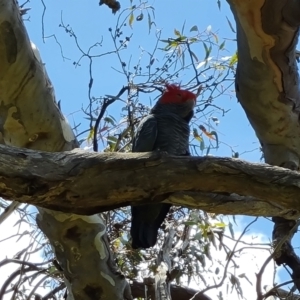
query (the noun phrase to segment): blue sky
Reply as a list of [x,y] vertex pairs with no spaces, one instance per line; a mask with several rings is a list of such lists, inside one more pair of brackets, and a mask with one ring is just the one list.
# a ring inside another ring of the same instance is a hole
[[[55,89],[57,100],[61,100],[62,111],[68,118],[72,125],[74,120],[78,123],[82,123],[81,130],[88,129],[88,124],[80,110],[88,104],[88,61],[85,57],[81,62],[81,66],[76,68],[73,64],[81,55],[75,44],[74,39],[67,34],[59,25],[62,18],[65,25],[69,25],[77,35],[80,46],[85,50],[103,38],[103,46],[95,48],[94,53],[104,53],[113,49],[108,29],[115,26],[119,13],[114,16],[106,6],[99,6],[97,1],[47,1],[43,26],[42,22],[43,6],[41,1],[33,1],[28,4],[31,9],[28,14],[31,18],[25,22],[30,39],[36,44],[40,51],[42,59]],[[221,11],[217,8],[217,1],[207,0],[195,0],[181,1],[161,0],[148,3],[155,8],[155,22],[158,28],[162,30],[162,38],[174,37],[174,28],[181,30],[184,21],[187,35],[192,26],[197,25],[200,31],[204,30],[210,25],[213,31],[217,33],[221,40],[226,39],[226,50],[224,56],[233,55],[236,50],[235,37],[228,24],[226,17],[234,24],[232,15],[226,2],[222,1]],[[240,158],[254,162],[259,162],[261,155],[257,149],[259,145],[256,136],[243,111],[233,94],[233,97],[222,96],[217,99],[215,104],[231,111],[223,117],[219,114],[215,115],[220,119],[220,124],[216,127],[221,141],[231,146],[240,153],[244,153]],[[106,94],[115,95],[126,82],[124,76],[119,74],[110,67],[113,66],[119,68],[115,55],[101,57],[95,61],[93,70],[94,84],[92,92],[95,98]],[[149,36],[147,19],[146,15],[143,21],[133,23],[133,31],[128,25],[125,30],[127,35],[133,34],[130,44],[130,53],[123,53],[125,59],[132,55],[137,60],[140,54],[139,46],[149,50],[153,48],[154,36],[154,28]],[[271,238],[272,227],[271,222],[262,219],[251,227],[254,232],[262,232]],[[231,150],[226,146],[221,144],[220,148],[212,154],[218,156],[231,156]],[[120,113],[118,104],[113,104],[110,111],[117,119]],[[204,57],[203,46],[200,44],[194,49],[199,57]],[[53,34],[61,45],[64,56],[70,59],[62,59],[61,48],[52,36]],[[130,1],[121,1],[122,8],[129,7]],[[251,219],[245,216],[240,223],[245,224]],[[148,95],[142,101],[149,102]],[[47,38],[43,41],[43,32]]]
[[[69,25],[77,35],[80,46],[85,50],[103,38],[103,47],[97,47],[93,53],[104,53],[113,49],[112,41],[109,36],[108,28],[115,26],[118,15],[113,15],[106,6],[99,7],[97,1],[92,2],[87,5],[84,1],[62,1],[51,5],[47,3],[44,18],[44,29],[41,24],[43,8],[40,2],[31,3],[30,21],[26,23],[31,40],[38,46],[50,77],[55,88],[57,99],[62,101],[62,109],[72,122],[70,114],[79,110],[88,103],[87,93],[88,89],[88,60],[84,57],[80,67],[75,68],[73,62],[78,60],[81,55],[76,46],[73,39],[59,26],[62,17],[65,25]],[[165,0],[153,2],[155,9],[155,20],[158,29],[162,29],[162,38],[174,37],[174,28],[180,30],[185,21],[185,33],[188,34],[191,27],[197,25],[200,31],[204,30],[211,24],[212,30],[218,34],[220,40],[227,39],[224,56],[231,55],[236,51],[235,42],[230,41],[235,37],[227,23],[226,16],[234,24],[233,18],[226,2],[222,3],[221,12],[218,8],[216,1],[204,1],[190,0],[187,5],[186,2]],[[217,99],[215,104],[231,111],[222,118],[220,113],[216,115],[222,121],[217,128],[220,140],[233,147],[240,153],[250,151],[240,156],[244,159],[252,161],[259,161],[260,155],[259,151],[250,152],[260,146],[251,127],[235,97],[224,96]],[[124,77],[110,67],[120,68],[115,55],[109,55],[95,61],[93,72],[94,77],[93,96],[98,96],[107,94],[115,95],[126,82]],[[132,55],[132,62],[140,56],[140,46],[149,51],[153,48],[155,28],[149,36],[147,17],[141,22],[134,22],[132,31],[128,25],[124,30],[127,36],[133,34],[130,44],[130,51],[121,53],[125,61]],[[60,48],[53,37],[42,40],[42,29],[45,36],[55,35],[61,45],[65,57],[71,59],[63,61]],[[229,148],[223,145],[214,155],[223,156],[230,156],[231,152]],[[195,51],[199,58],[204,57],[203,45],[198,44]],[[119,116],[118,105],[114,104],[109,111]],[[82,113],[73,114],[77,121],[84,122]],[[125,7],[130,5],[129,1],[121,4]],[[161,48],[165,44],[160,44]],[[145,96],[144,100],[149,100]]]

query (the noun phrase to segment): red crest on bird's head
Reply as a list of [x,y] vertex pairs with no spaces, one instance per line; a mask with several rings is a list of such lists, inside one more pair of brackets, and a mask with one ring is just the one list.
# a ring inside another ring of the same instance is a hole
[[173,84],[166,84],[166,88],[161,97],[158,101],[162,104],[183,104],[187,102],[194,101],[195,106],[196,102],[197,95],[187,90],[181,89],[179,85]]

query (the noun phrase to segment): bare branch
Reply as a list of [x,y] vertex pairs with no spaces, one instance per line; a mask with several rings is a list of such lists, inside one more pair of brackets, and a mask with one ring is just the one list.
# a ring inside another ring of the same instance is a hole
[[300,209],[298,201],[300,174],[286,169],[260,164],[252,164],[237,159],[206,157],[171,157],[164,153],[104,153],[100,154],[90,153],[80,150],[58,153],[38,152],[10,147],[0,145],[0,196],[6,199],[35,205],[46,208],[80,214],[92,214],[103,211],[132,204],[155,202],[166,202],[216,213],[253,215],[258,216],[283,216],[289,219],[298,219]]

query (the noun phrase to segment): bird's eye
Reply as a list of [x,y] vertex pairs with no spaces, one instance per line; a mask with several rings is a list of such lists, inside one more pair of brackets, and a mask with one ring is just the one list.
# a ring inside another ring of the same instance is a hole
[[179,97],[182,97],[182,94],[181,93],[177,93],[178,98]]

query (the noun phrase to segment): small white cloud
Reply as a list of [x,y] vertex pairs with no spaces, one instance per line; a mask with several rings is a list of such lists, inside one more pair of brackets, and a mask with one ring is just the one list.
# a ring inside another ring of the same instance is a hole
[[205,60],[200,62],[196,67],[196,69],[199,69],[200,68],[209,62],[213,57],[209,57]]
[[225,61],[229,60],[233,57],[231,56],[225,56],[220,58],[222,59],[220,60]]

